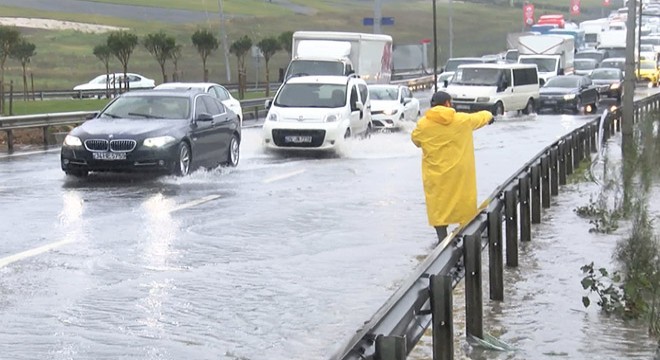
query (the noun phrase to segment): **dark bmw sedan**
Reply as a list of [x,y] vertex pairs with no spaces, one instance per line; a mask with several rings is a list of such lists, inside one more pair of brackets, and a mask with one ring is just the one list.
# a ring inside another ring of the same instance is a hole
[[239,148],[241,133],[238,116],[216,99],[205,93],[192,90],[182,92],[174,90],[130,91],[116,98],[94,117],[71,131],[65,138],[61,151],[61,168],[67,175],[85,176],[91,171],[115,171],[119,172],[146,171],[165,173],[183,176],[200,167],[211,168],[220,165],[236,166],[239,161]]
[[595,111],[599,101],[599,95],[598,88],[593,85],[589,77],[578,75],[566,75],[550,78],[539,91],[539,101],[538,110],[541,111],[548,109],[553,110],[554,113],[560,113],[565,110],[569,110],[579,114],[583,109],[588,112]]

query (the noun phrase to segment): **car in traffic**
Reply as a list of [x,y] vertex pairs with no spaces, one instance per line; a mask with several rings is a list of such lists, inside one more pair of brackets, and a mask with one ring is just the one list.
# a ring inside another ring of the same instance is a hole
[[579,113],[583,111],[590,112],[595,111],[599,102],[599,93],[598,88],[594,85],[589,77],[580,75],[562,75],[550,79],[539,89],[540,97],[538,107],[539,112],[549,110],[555,113],[560,113],[569,110],[575,113]]
[[637,69],[636,75],[637,82],[642,83],[646,83],[650,87],[658,87],[660,80],[660,69],[659,69],[656,61],[641,60]]
[[371,101],[371,118],[374,129],[398,129],[402,127],[405,122],[415,122],[420,114],[420,104],[418,99],[414,98],[412,92],[407,86],[399,85],[386,85],[368,85],[370,99]]
[[61,150],[61,168],[68,175],[79,177],[87,176],[89,172],[157,172],[183,176],[200,167],[211,168],[221,165],[237,166],[240,152],[241,130],[238,116],[229,110],[217,99],[205,93],[197,91],[165,91],[148,90],[144,91],[131,91],[118,96],[92,118],[72,130],[66,135]]
[[574,73],[578,75],[590,75],[593,70],[598,67],[598,63],[595,59],[585,58],[579,59],[574,59]]
[[617,68],[621,70],[624,74],[625,76],[625,58],[606,58],[608,59],[605,59],[599,64],[599,68]]
[[113,73],[108,75],[106,74],[100,75],[86,83],[76,85],[72,90],[79,91],[88,91],[95,90],[102,91],[108,89],[124,89],[125,79],[128,79],[129,90],[151,89],[155,87],[155,80],[136,73],[127,73],[125,78],[123,73]]
[[170,82],[157,85],[154,89],[158,90],[163,89],[198,89],[208,93],[222,102],[225,106],[238,115],[241,120],[243,119],[243,113],[240,101],[233,97],[231,93],[223,86],[217,83],[205,82]]
[[369,91],[365,81],[356,76],[303,76],[290,78],[279,88],[273,100],[266,100],[267,116],[262,129],[262,141],[267,150],[291,150],[336,151],[347,137],[368,136],[372,128]]
[[437,84],[438,88],[446,88],[446,84],[450,82],[455,72],[460,65],[467,64],[478,64],[487,63],[486,59],[482,57],[461,57],[459,58],[449,58],[446,63],[441,72],[438,76]]
[[574,59],[582,59],[586,58],[595,60],[600,64],[604,59],[609,58],[609,52],[606,50],[590,49],[586,49],[588,50],[583,50],[578,52],[574,55]]
[[599,68],[594,70],[590,76],[592,83],[598,87],[600,96],[602,98],[614,98],[619,103],[621,103],[624,85],[624,76],[622,71],[617,68]]

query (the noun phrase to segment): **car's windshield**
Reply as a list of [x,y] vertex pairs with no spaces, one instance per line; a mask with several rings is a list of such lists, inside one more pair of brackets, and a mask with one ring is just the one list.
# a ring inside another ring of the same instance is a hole
[[591,52],[588,52],[584,53],[579,53],[575,54],[575,59],[593,59],[599,62],[603,59],[603,54],[601,53]]
[[597,63],[588,59],[575,59],[574,62],[574,68],[577,70],[592,70],[592,69],[596,68]]
[[610,58],[625,58],[626,56],[626,49],[624,48],[604,48],[606,49],[603,49],[607,51]]
[[641,44],[640,47],[640,51],[643,52],[654,52],[654,45],[648,44]]
[[287,75],[288,77],[304,75],[332,75],[341,76],[345,75],[343,65],[341,62],[329,61],[303,60],[296,60],[291,62],[287,71]]
[[625,68],[625,62],[621,61],[603,61],[600,65],[599,67],[604,68],[617,68],[622,70],[622,72]]
[[649,62],[643,61],[645,62],[641,62],[640,65],[641,69],[648,70],[655,70],[657,69],[657,65],[653,62]]
[[173,96],[135,95],[133,96],[122,96],[118,98],[106,107],[99,116],[102,117],[115,118],[138,119],[152,118],[155,119],[186,119],[190,117],[190,109],[191,111],[190,101],[188,97]]
[[343,107],[346,103],[346,91],[347,86],[343,84],[304,83],[286,83],[279,92],[274,102],[274,106],[285,107],[307,107],[332,108]]
[[372,100],[398,100],[398,88],[396,87],[372,86],[374,87],[369,87],[369,93]]
[[591,77],[591,78],[595,80],[598,79],[608,80],[613,79],[620,79],[620,71],[617,69],[597,69],[592,72]]
[[556,68],[557,60],[555,59],[541,58],[520,58],[519,61],[520,63],[529,64],[536,64],[539,72],[555,72]]
[[456,71],[452,84],[464,85],[485,86],[497,86],[502,78],[503,72],[501,69],[485,68],[461,68]]
[[544,87],[553,88],[577,88],[579,83],[580,78],[572,77],[567,77],[559,76],[550,79],[545,83]]
[[455,72],[459,65],[468,64],[483,63],[483,61],[482,60],[474,59],[449,59],[446,64],[444,70],[450,72]]

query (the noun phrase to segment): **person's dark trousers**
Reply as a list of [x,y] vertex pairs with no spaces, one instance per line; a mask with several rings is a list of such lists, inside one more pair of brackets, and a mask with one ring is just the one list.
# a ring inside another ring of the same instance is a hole
[[448,233],[447,232],[447,226],[436,226],[435,229],[440,243],[443,239],[444,240]]

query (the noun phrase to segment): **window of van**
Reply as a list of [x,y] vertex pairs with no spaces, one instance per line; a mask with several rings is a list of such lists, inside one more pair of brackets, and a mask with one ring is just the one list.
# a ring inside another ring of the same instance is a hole
[[529,68],[524,68],[520,69],[513,69],[514,79],[514,86],[531,85],[538,84],[538,75],[535,69]]
[[503,71],[502,69],[486,68],[464,68],[462,69],[458,69],[452,82],[453,83],[461,85],[490,86],[497,86],[500,81]]

